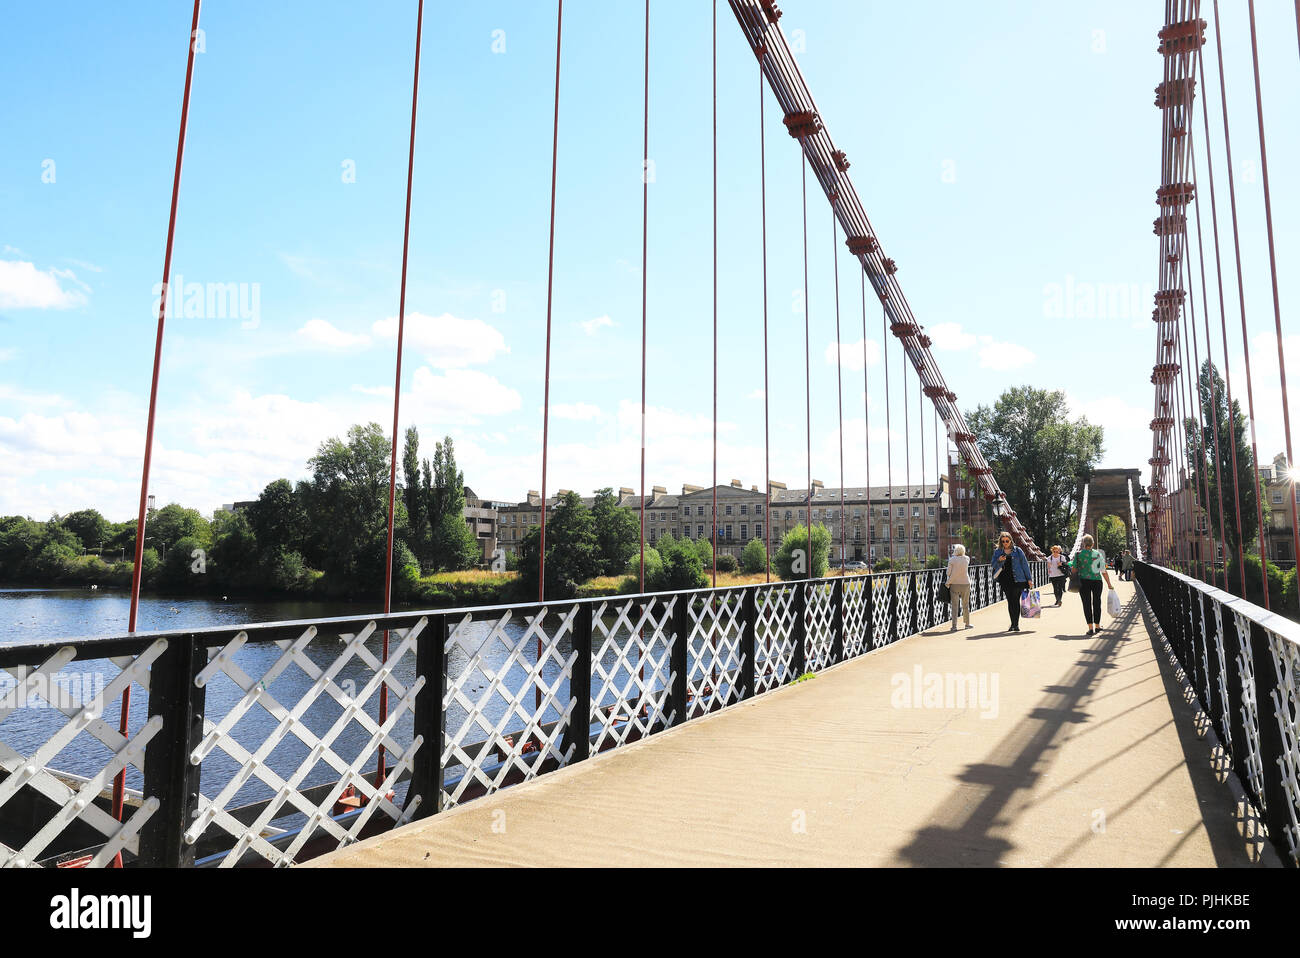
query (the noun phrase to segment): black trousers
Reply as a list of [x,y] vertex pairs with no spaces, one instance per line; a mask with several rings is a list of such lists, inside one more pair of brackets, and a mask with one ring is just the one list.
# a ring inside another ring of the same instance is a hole
[[1081,595],[1086,623],[1090,625],[1101,624],[1101,606],[1102,580],[1092,580],[1080,578],[1079,582]]
[[1011,589],[1004,588],[1004,596],[1006,600],[1010,619],[1010,626],[1014,628],[1018,627],[1020,615],[1020,601],[1023,594],[1030,586],[1028,582],[1016,582]]
[[1060,603],[1065,590],[1065,587],[1068,580],[1066,576],[1055,576],[1050,579],[1054,591],[1056,603]]

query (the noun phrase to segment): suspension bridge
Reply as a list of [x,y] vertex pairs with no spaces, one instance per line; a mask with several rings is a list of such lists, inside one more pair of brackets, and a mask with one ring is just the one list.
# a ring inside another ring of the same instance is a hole
[[[971,565],[971,628],[957,627],[937,569],[845,576],[843,537],[839,575],[729,587],[714,587],[648,594],[644,581],[646,416],[641,415],[641,581],[637,595],[584,599],[548,597],[543,507],[538,598],[523,606],[394,612],[392,582],[397,452],[424,4],[417,2],[387,518],[389,564],[373,616],[151,633],[135,629],[166,310],[160,304],[140,495],[130,621],[120,636],[0,645],[0,666],[16,683],[0,700],[0,864],[12,867],[536,864],[1295,865],[1300,859],[1300,626],[1270,599],[1268,550],[1260,545],[1261,602],[1252,601],[1242,514],[1254,507],[1264,535],[1240,231],[1218,4],[1170,0],[1152,35],[1164,71],[1154,95],[1161,136],[1154,228],[1158,249],[1150,483],[1135,468],[1079,481],[1079,541],[1100,514],[1125,514],[1137,577],[1119,586],[1122,612],[1095,636],[1067,623],[1065,608],[1046,608],[1019,633],[1004,629],[1002,587],[987,562]],[[811,211],[818,188],[831,210],[831,239],[858,263],[861,333],[880,311],[886,392],[903,398],[903,476],[911,495],[910,448],[927,449],[925,415],[946,437],[987,510],[1026,554],[1037,586],[1047,585],[1047,557],[1001,487],[944,377],[890,259],[790,48],[773,0],[727,0],[731,17],[754,55],[755,121],[764,130],[771,104],[800,156],[805,300]],[[557,172],[563,112],[564,3],[557,5],[540,496],[547,500]],[[1287,463],[1293,462],[1254,4],[1228,14],[1248,16]],[[1234,403],[1233,356],[1242,357],[1253,462],[1241,462],[1201,356],[1221,356],[1228,410]],[[162,277],[169,283],[201,12],[194,0]],[[88,700],[35,709],[28,696],[64,668],[97,669],[113,677]],[[720,4],[713,5],[714,510],[717,485],[717,53]],[[814,423],[810,398],[805,409],[808,553],[813,551],[812,441],[817,430],[839,429],[841,497],[845,489],[843,401],[836,424]],[[642,176],[641,403],[646,395],[649,180]],[[643,162],[650,163],[650,15],[645,2]],[[1214,143],[1228,153],[1226,213],[1215,184]],[[767,238],[762,239],[764,378],[768,377]],[[89,744],[94,766],[69,772],[59,756]],[[1288,485],[1292,566],[1299,551],[1294,485]],[[250,740],[248,718],[268,714],[274,730]],[[810,334],[804,310],[804,391],[812,382]],[[895,489],[893,448],[873,468]],[[772,489],[765,397],[765,489]],[[1232,307],[1242,319],[1240,340],[1228,333]],[[765,145],[759,201],[768,208]],[[1204,164],[1208,198],[1202,203],[1197,158]],[[837,256],[835,322],[842,342]]]

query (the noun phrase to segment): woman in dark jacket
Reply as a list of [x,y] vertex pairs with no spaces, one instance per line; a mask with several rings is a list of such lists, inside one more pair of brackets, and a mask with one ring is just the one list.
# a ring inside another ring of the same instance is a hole
[[991,562],[995,578],[1002,587],[1007,603],[1010,620],[1010,631],[1019,632],[1020,602],[1022,594],[1030,589],[1032,582],[1032,574],[1026,554],[1018,547],[1014,546],[1010,534],[1004,531],[999,538],[999,545],[993,552]]

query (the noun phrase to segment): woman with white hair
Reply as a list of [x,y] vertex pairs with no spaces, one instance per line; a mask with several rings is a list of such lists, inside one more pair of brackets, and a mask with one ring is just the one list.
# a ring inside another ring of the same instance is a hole
[[969,603],[970,599],[969,558],[966,554],[964,545],[956,544],[947,564],[947,581],[952,619],[951,632],[957,631],[957,623],[959,604],[964,615],[964,624],[967,629],[971,628]]

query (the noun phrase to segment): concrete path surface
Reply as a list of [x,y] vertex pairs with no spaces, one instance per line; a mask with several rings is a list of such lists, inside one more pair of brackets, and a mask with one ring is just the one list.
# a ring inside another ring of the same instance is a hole
[[1098,637],[1086,637],[1080,601],[1075,593],[1010,634],[1003,605],[975,613],[972,629],[950,634],[946,625],[718,713],[318,859],[313,866],[865,865],[870,866],[1241,866],[1253,864],[1238,830],[1236,802],[1214,774],[1165,655],[1158,653],[1131,583],[1119,583],[1124,610]]

